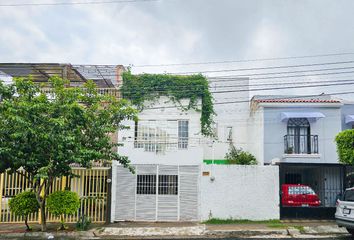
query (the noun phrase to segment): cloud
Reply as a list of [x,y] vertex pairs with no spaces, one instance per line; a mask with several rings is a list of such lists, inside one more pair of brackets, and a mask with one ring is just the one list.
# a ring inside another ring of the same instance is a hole
[[[163,0],[156,2],[95,5],[53,6],[14,8],[0,8],[0,21],[2,32],[0,36],[0,62],[53,62],[99,64],[147,64],[212,61],[306,55],[336,52],[345,52],[354,51],[354,29],[350,25],[354,19],[352,13],[354,2],[342,0],[334,1],[327,0],[299,1],[258,0],[246,1],[216,0]],[[195,66],[144,68],[132,68],[136,72],[160,72],[199,71],[217,69],[253,67],[302,63],[318,62],[323,59],[303,59],[296,61],[272,61]],[[319,88],[300,91],[292,90],[287,92],[295,93],[327,91],[332,88]],[[270,93],[284,93],[282,90]],[[336,61],[335,57],[326,61]]]

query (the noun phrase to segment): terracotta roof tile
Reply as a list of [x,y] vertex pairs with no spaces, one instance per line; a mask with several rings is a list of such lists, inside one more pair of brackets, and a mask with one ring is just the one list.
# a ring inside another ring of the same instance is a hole
[[339,100],[329,99],[305,99],[296,98],[292,99],[260,99],[254,100],[255,102],[260,103],[340,103],[340,101]]

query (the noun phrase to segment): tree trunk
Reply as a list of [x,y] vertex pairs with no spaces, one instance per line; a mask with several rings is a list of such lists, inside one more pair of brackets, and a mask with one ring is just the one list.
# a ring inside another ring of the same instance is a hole
[[46,220],[45,205],[45,201],[43,198],[41,205],[40,203],[41,215],[41,221],[42,219],[41,226],[41,231],[43,232],[47,231]]
[[26,215],[25,218],[25,224],[27,228],[27,229],[25,230],[30,231],[32,230],[28,224],[28,215]]

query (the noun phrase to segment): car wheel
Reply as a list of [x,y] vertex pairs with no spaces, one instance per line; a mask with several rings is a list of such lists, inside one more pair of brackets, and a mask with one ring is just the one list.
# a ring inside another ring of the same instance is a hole
[[354,236],[354,229],[352,228],[346,228],[349,233]]

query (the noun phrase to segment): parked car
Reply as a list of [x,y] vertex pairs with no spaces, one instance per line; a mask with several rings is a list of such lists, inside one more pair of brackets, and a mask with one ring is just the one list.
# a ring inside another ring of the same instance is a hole
[[320,206],[321,202],[318,196],[311,187],[301,184],[283,184],[281,188],[282,192],[281,198],[282,206],[295,207],[316,207]]
[[341,199],[338,199],[336,205],[336,211],[335,215],[336,223],[337,223],[339,227],[345,227],[350,234],[354,235],[354,188],[350,188],[346,189]]

